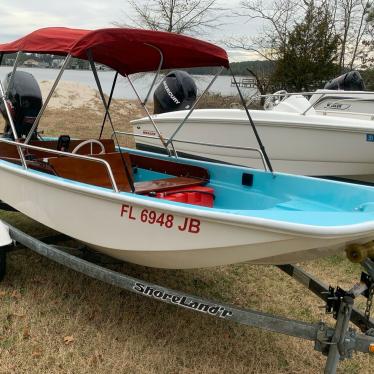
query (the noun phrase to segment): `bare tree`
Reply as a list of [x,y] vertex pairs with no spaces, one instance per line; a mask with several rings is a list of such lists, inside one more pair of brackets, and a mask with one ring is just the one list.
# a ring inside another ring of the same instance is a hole
[[[261,23],[261,28],[259,32],[251,32],[252,35],[247,35],[236,37],[231,37],[224,41],[225,45],[230,48],[236,48],[254,52],[261,58],[274,63],[274,69],[277,62],[281,57],[280,53],[284,50],[287,44],[289,35],[289,30],[293,29],[297,20],[302,17],[304,11],[305,3],[297,0],[241,0],[240,7],[237,11],[233,12],[233,16],[243,20],[245,25],[251,25],[260,19]],[[249,70],[251,74],[255,77],[257,87],[261,94],[273,91],[277,88],[273,83],[271,70],[264,71],[259,68]]]
[[303,18],[309,6],[324,7],[331,15],[331,29],[340,36],[340,42],[338,63],[341,71],[358,67],[360,60],[368,59],[368,52],[370,24],[367,20],[369,12],[373,7],[374,0],[248,0],[241,0],[239,11],[234,12],[234,16],[243,18],[247,24],[260,19],[263,25],[261,31],[255,36],[245,36],[233,37],[225,41],[226,46],[257,52],[263,58],[276,62],[280,59],[279,51],[283,50],[287,43],[290,33]]
[[337,31],[341,36],[341,44],[339,61],[339,65],[342,71],[345,68],[353,69],[358,63],[358,59],[363,51],[364,44],[362,43],[364,37],[367,33],[368,29],[367,16],[370,9],[372,1],[368,0],[336,0],[333,5],[336,7],[336,19],[335,26]]
[[135,13],[133,17],[127,16],[129,22],[116,22],[115,24],[120,27],[127,26],[132,26],[154,30],[168,31],[180,34],[201,34],[207,29],[214,29],[221,25],[219,21],[222,15],[223,9],[216,6],[217,0],[126,0]]
[[278,51],[287,44],[288,36],[288,31],[292,28],[302,12],[305,4],[297,0],[242,0],[240,3],[240,9],[234,13],[234,16],[244,18],[246,24],[250,24],[251,21],[262,20],[262,28],[260,32],[257,36],[245,36],[235,37],[225,40],[225,44],[229,47],[242,49],[255,52],[265,59],[271,61],[276,61],[278,58]]
[[373,70],[374,56],[373,58],[374,52],[374,7],[372,4],[368,10],[367,15],[365,20],[366,24],[366,31],[362,39],[362,48],[359,57],[361,61],[361,68],[369,68],[367,74],[370,70],[371,89],[373,89],[373,81],[374,81],[372,72]]
[[353,45],[353,52],[351,58],[350,69],[352,69],[355,63],[357,57],[361,58],[364,51],[364,45],[363,43],[364,37],[370,33],[370,24],[367,19],[370,10],[372,5],[370,1],[361,1],[362,10],[359,19],[358,25],[359,25]]

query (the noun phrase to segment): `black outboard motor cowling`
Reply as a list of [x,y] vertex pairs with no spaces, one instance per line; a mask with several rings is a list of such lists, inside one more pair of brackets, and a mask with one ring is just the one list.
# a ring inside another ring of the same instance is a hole
[[154,114],[157,114],[174,111],[190,109],[196,99],[197,93],[197,87],[194,81],[190,75],[183,71],[176,70],[169,73],[158,86],[154,93]]
[[[42,106],[42,97],[40,88],[37,81],[32,74],[21,71],[16,71],[14,77],[12,85],[7,97],[8,106],[12,115],[13,121],[19,138],[27,136]],[[7,137],[13,138],[13,135],[3,101],[0,104],[0,110],[5,120],[4,136]],[[4,89],[6,92],[10,81],[11,73],[8,73],[3,82]],[[33,135],[34,140],[37,137],[36,130]]]
[[351,71],[336,78],[331,80],[325,85],[325,89],[335,90],[358,91],[365,91],[365,86],[364,82],[359,72],[355,71]]

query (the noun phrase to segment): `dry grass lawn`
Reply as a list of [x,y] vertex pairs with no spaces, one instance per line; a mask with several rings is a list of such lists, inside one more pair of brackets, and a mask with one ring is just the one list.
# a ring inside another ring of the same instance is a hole
[[[313,350],[313,343],[227,322],[151,300],[96,281],[60,266],[25,249],[8,254],[8,275],[0,285],[0,374],[21,373],[169,373],[321,373],[326,359]],[[113,264],[112,268],[156,283],[187,292],[290,317],[316,322],[322,319],[334,323],[319,307],[322,302],[276,268],[268,266],[250,266],[244,264],[200,270],[160,270],[128,264]],[[68,134],[74,136],[97,137],[102,118],[95,110],[84,108],[71,110],[48,110],[41,125],[48,135]],[[350,264],[342,255],[304,264],[307,269],[332,285],[351,286],[359,277],[360,267]],[[373,373],[374,357],[357,353],[353,359],[340,364],[339,373]],[[51,231],[19,213],[2,212],[0,217],[35,235],[44,235]],[[134,104],[123,110],[125,103],[115,102],[113,119],[118,129],[129,130],[128,120],[140,114]],[[106,124],[106,135],[110,136],[109,125]]]

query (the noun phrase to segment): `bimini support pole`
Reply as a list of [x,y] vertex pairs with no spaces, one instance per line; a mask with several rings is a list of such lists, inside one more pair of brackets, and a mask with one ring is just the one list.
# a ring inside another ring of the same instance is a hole
[[252,119],[245,102],[238,84],[231,68],[231,66],[229,69],[234,81],[234,83],[236,87],[239,94],[240,99],[247,116],[250,123],[255,136],[261,150],[265,158],[268,167],[270,172],[273,173],[273,169],[269,158],[267,154],[264,146],[258,133],[255,125]]
[[[127,74],[126,76],[141,105],[145,111],[157,133],[159,138],[163,145],[168,155],[171,156],[171,152],[169,150],[164,138],[162,137],[161,133],[155,123],[148,110],[146,106],[147,102],[155,84],[162,68],[164,60],[163,52],[157,47],[148,43],[144,43],[144,45],[148,46],[154,49],[158,52],[160,56],[160,60],[158,68],[154,78],[143,102],[140,97],[135,87],[130,79]],[[177,152],[173,144],[171,144],[174,156],[178,158]]]
[[212,80],[192,106],[189,111],[185,117],[179,125],[174,132],[169,138],[166,144],[168,145],[171,144],[176,135],[183,126],[190,116],[200,101],[202,97],[203,97],[213,84],[224,68],[225,67],[220,67],[216,74]]
[[5,93],[5,95],[7,98],[10,90],[13,85],[14,78],[16,70],[18,66],[20,56],[22,52],[23,51],[18,51],[16,57],[13,67],[13,68],[8,85],[7,89]]
[[104,127],[109,114],[109,110],[111,105],[113,95],[117,80],[118,76],[118,72],[116,72],[114,77],[113,81],[109,98],[107,106],[101,128],[99,138],[100,140],[103,133]]
[[153,126],[155,129],[160,140],[163,145],[169,156],[171,156],[171,153],[169,149],[168,150],[168,145],[157,126],[152,117],[148,109],[144,103],[142,101],[139,94],[136,89],[133,83],[127,74],[126,73],[126,77],[133,90],[142,106],[146,113]]
[[[4,88],[1,81],[0,82],[0,98],[4,105],[11,129],[12,130],[15,141],[19,141],[17,132],[14,123],[12,115],[9,109]],[[19,154],[20,158],[21,161],[24,168],[27,169],[27,165],[22,148],[19,146],[17,146],[17,150]],[[1,65],[3,57],[4,53],[1,53],[0,58],[0,65]],[[12,77],[13,77],[15,70],[14,68],[13,70]]]
[[[109,111],[109,107],[106,101],[104,94],[97,72],[93,58],[92,50],[88,48],[87,53],[88,61],[89,61],[97,86],[100,95],[110,123],[113,131],[114,133],[115,131],[111,118]],[[117,144],[118,150],[119,151],[124,168],[132,193],[135,193],[135,188],[133,180],[131,173],[128,169],[128,166],[125,160],[117,137],[115,133],[115,139]]]
[[[157,47],[148,43],[144,43],[144,45],[148,46],[154,49],[158,52],[160,56],[160,60],[158,68],[154,78],[148,91],[144,101],[142,101],[134,85],[127,74],[126,77],[128,80],[141,105],[146,113],[156,131],[158,136],[166,151],[169,156],[172,155],[168,147],[166,142],[154,121],[146,106],[146,104],[159,75],[163,65],[164,57],[162,51]],[[178,158],[177,152],[173,144],[171,144],[174,156]]]
[[25,144],[28,144],[31,139],[33,133],[36,129],[43,114],[60,80],[62,76],[62,75],[71,59],[71,55],[67,55],[62,66],[56,79],[48,95],[33,124],[25,140]]
[[157,47],[147,43],[144,44],[146,45],[157,50],[159,52],[160,56],[160,60],[158,68],[154,78],[146,96],[142,104],[144,107],[148,101],[149,97],[156,82],[161,70],[163,65],[164,57],[162,51]]

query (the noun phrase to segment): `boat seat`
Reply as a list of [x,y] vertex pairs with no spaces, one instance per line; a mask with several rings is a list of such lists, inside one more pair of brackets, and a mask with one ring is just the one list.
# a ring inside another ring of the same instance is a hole
[[206,182],[210,180],[209,172],[204,168],[192,165],[179,163],[174,161],[156,159],[154,158],[133,154],[129,154],[130,159],[133,167],[136,167],[149,170],[156,171],[162,173],[176,176],[181,177],[185,177],[196,178]]
[[165,191],[177,188],[196,186],[204,184],[203,180],[197,178],[183,177],[174,177],[170,178],[166,178],[157,180],[140,182],[135,183],[135,189],[136,193],[141,194],[147,194]]
[[[111,167],[117,186],[120,191],[129,192],[131,191],[129,180],[123,165],[122,156],[125,161],[131,178],[133,181],[133,167],[140,167],[166,173],[175,177],[168,177],[156,180],[138,182],[134,183],[136,193],[143,194],[147,194],[169,190],[177,188],[195,186],[205,184],[208,180],[208,174],[206,170],[202,168],[193,166],[178,164],[172,161],[154,160],[156,159],[140,156],[135,157],[127,153],[115,152],[92,156],[107,161]],[[47,159],[48,162],[58,176],[84,183],[96,185],[102,187],[113,188],[104,164],[96,163],[92,161],[63,156],[65,157],[52,157]]]
[[[131,178],[133,178],[132,172],[133,168],[137,167],[171,175],[175,175],[175,177],[169,177],[156,180],[136,182],[134,184],[135,192],[139,194],[147,194],[155,192],[159,192],[177,188],[195,186],[205,184],[209,179],[209,175],[206,169],[194,166],[181,164],[171,161],[154,159],[149,157],[135,155],[127,153],[122,153],[128,167],[131,172]],[[93,155],[94,157],[106,160],[111,165],[112,169],[118,166],[118,160],[122,171],[121,177],[126,177],[121,158],[121,155],[118,151],[110,154]],[[117,172],[115,175],[117,181]]]

